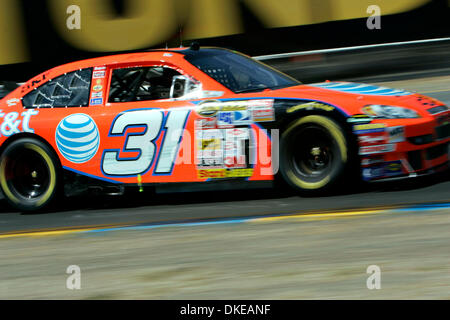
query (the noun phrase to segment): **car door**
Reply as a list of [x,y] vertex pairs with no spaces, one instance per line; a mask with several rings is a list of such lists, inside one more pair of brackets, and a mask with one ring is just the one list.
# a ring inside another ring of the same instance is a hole
[[[98,154],[100,164],[90,174],[107,181],[132,184],[151,183],[220,181],[238,179],[271,180],[271,175],[260,173],[256,155],[256,135],[261,136],[267,141],[267,136],[259,134],[260,128],[252,124],[248,113],[250,102],[240,101],[223,102],[209,98],[198,99],[202,95],[195,95],[196,85],[202,87],[198,81],[189,77],[189,81],[172,66],[157,64],[141,65],[130,64],[108,67],[105,72],[98,75],[105,79],[93,79],[90,107],[98,103],[103,103],[93,110],[100,133],[101,147]],[[191,91],[178,88],[185,79],[184,85],[192,86]]]
[[[103,82],[97,84],[101,87],[92,88],[91,96],[97,92],[103,92],[93,99],[102,99],[96,114],[96,120],[99,126],[102,143],[100,163],[98,170],[95,174],[107,180],[132,184],[139,183],[177,182],[195,181],[196,177],[195,165],[192,156],[191,132],[193,132],[191,117],[194,105],[187,100],[176,100],[170,96],[176,94],[172,85],[175,77],[182,76],[179,72],[169,66],[153,65],[117,65],[106,70],[101,75],[107,79],[108,87],[103,91]],[[180,147],[184,147],[181,152],[184,156],[180,156]]]

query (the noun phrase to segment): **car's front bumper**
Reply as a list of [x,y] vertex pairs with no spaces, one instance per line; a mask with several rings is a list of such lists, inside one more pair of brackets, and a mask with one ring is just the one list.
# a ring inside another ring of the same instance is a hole
[[362,174],[363,179],[367,181],[375,181],[419,176],[448,168],[449,160],[450,136],[450,112],[433,118],[406,120],[387,120],[365,125],[354,125],[354,132],[358,140]]

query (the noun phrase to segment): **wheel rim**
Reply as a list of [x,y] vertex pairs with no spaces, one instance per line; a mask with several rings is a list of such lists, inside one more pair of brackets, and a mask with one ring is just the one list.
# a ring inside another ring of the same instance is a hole
[[291,146],[292,146],[291,159],[292,167],[296,175],[303,180],[311,182],[312,181],[319,181],[329,175],[332,169],[332,165],[336,157],[335,153],[336,147],[334,141],[326,129],[318,126],[306,126],[297,131],[297,133],[293,136]]
[[34,200],[38,199],[46,193],[50,185],[50,170],[45,160],[41,155],[33,150],[24,148],[21,148],[11,153],[5,160],[5,175],[10,189],[13,193],[22,198],[28,200]]

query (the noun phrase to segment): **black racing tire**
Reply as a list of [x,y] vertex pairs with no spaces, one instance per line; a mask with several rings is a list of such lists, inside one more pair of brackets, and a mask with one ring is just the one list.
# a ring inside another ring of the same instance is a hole
[[310,115],[293,121],[282,134],[280,142],[280,152],[279,156],[281,176],[286,183],[297,192],[304,195],[318,195],[330,190],[338,184],[344,176],[348,166],[350,157],[348,140],[342,127],[334,119],[319,115]]
[[25,212],[43,210],[53,204],[58,197],[62,195],[61,188],[61,167],[58,159],[51,148],[44,143],[36,139],[30,138],[21,138],[11,143],[5,148],[0,157],[0,186],[8,203],[14,208]]

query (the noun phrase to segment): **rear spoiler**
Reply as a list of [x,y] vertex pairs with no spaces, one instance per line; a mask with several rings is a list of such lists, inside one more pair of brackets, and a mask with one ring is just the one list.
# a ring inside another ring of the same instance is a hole
[[0,99],[4,98],[6,95],[13,91],[17,88],[23,84],[10,81],[1,81],[0,84]]

